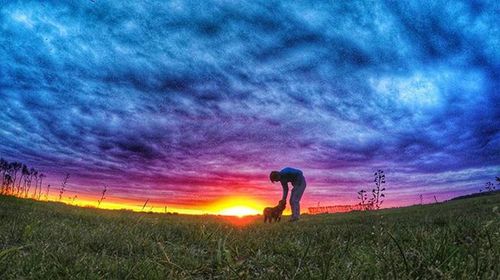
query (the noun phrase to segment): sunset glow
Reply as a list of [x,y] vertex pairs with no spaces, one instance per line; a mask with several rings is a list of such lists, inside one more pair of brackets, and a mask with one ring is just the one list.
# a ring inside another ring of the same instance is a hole
[[252,215],[260,214],[262,212],[257,209],[253,209],[249,207],[245,206],[234,206],[223,210],[218,213],[221,215],[225,215],[241,217],[245,216]]
[[251,198],[239,197],[228,197],[218,201],[211,205],[211,207],[215,213],[221,215],[236,216],[240,217],[244,216],[261,214],[264,207],[265,207],[263,203]]
[[[203,205],[194,205],[190,207],[183,205],[170,205],[160,204],[154,201],[148,201],[144,207],[145,201],[141,201],[129,199],[121,199],[113,198],[103,201],[98,208],[112,210],[128,210],[140,212],[169,213],[175,213],[193,215],[200,215],[205,214],[231,216],[239,217],[262,214],[262,208],[269,206],[264,203],[252,198],[240,197],[226,197],[209,204]],[[97,208],[98,197],[78,196],[67,196],[59,200],[57,195],[53,195],[48,198],[43,197],[39,200],[59,202],[76,206]]]

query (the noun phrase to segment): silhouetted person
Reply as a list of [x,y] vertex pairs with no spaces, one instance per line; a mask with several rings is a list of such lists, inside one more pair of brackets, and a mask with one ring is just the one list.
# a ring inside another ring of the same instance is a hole
[[287,198],[288,192],[288,183],[291,183],[293,187],[290,198],[290,203],[292,211],[292,217],[289,221],[298,221],[300,214],[300,200],[306,187],[306,181],[301,170],[289,167],[287,167],[279,171],[272,171],[270,174],[270,179],[272,183],[280,181],[283,189],[283,195],[281,201],[285,202]]

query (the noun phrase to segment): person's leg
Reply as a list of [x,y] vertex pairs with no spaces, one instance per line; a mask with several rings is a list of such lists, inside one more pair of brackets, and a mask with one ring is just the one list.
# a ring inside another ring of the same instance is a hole
[[295,186],[292,190],[290,201],[291,206],[292,210],[292,219],[298,219],[300,215],[300,201],[306,186],[306,183],[304,178],[300,185]]
[[294,187],[291,191],[291,193],[289,201],[292,213],[292,219],[296,216],[297,208],[297,200],[295,198],[296,188]]

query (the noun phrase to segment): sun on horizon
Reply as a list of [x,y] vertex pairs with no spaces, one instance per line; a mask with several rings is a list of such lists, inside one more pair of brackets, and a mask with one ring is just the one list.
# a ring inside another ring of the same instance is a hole
[[220,215],[233,216],[241,217],[260,214],[258,213],[262,212],[258,210],[247,206],[236,206],[224,209],[219,212]]
[[241,217],[255,215],[260,214],[265,206],[265,203],[262,202],[253,198],[245,197],[227,197],[217,201],[212,204],[210,208],[218,215],[231,216]]

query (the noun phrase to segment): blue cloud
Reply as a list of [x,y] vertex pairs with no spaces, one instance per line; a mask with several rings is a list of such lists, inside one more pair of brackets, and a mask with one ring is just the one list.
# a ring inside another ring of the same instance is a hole
[[[211,189],[214,195],[224,192],[228,182],[236,187],[242,180],[255,187],[238,191],[267,195],[267,191],[258,187],[265,185],[268,171],[287,165],[302,167],[309,175],[309,200],[334,199],[341,194],[348,198],[367,181],[372,169],[385,168],[394,179],[390,184],[401,193],[423,192],[418,187],[430,186],[433,193],[464,192],[498,174],[500,149],[498,95],[500,67],[498,9],[494,1],[442,1],[401,3],[392,1],[367,2],[253,1],[233,3],[222,1],[179,1],[164,3],[149,1],[130,3],[107,1],[64,3],[57,1],[10,1],[0,8],[0,139],[0,156],[28,162],[52,174],[56,182],[60,173],[71,172],[76,181],[74,189],[92,190],[104,182],[114,185],[118,196],[132,193],[139,197],[171,190],[179,195],[198,193],[200,188]],[[463,180],[454,180],[450,174],[471,174]]]

